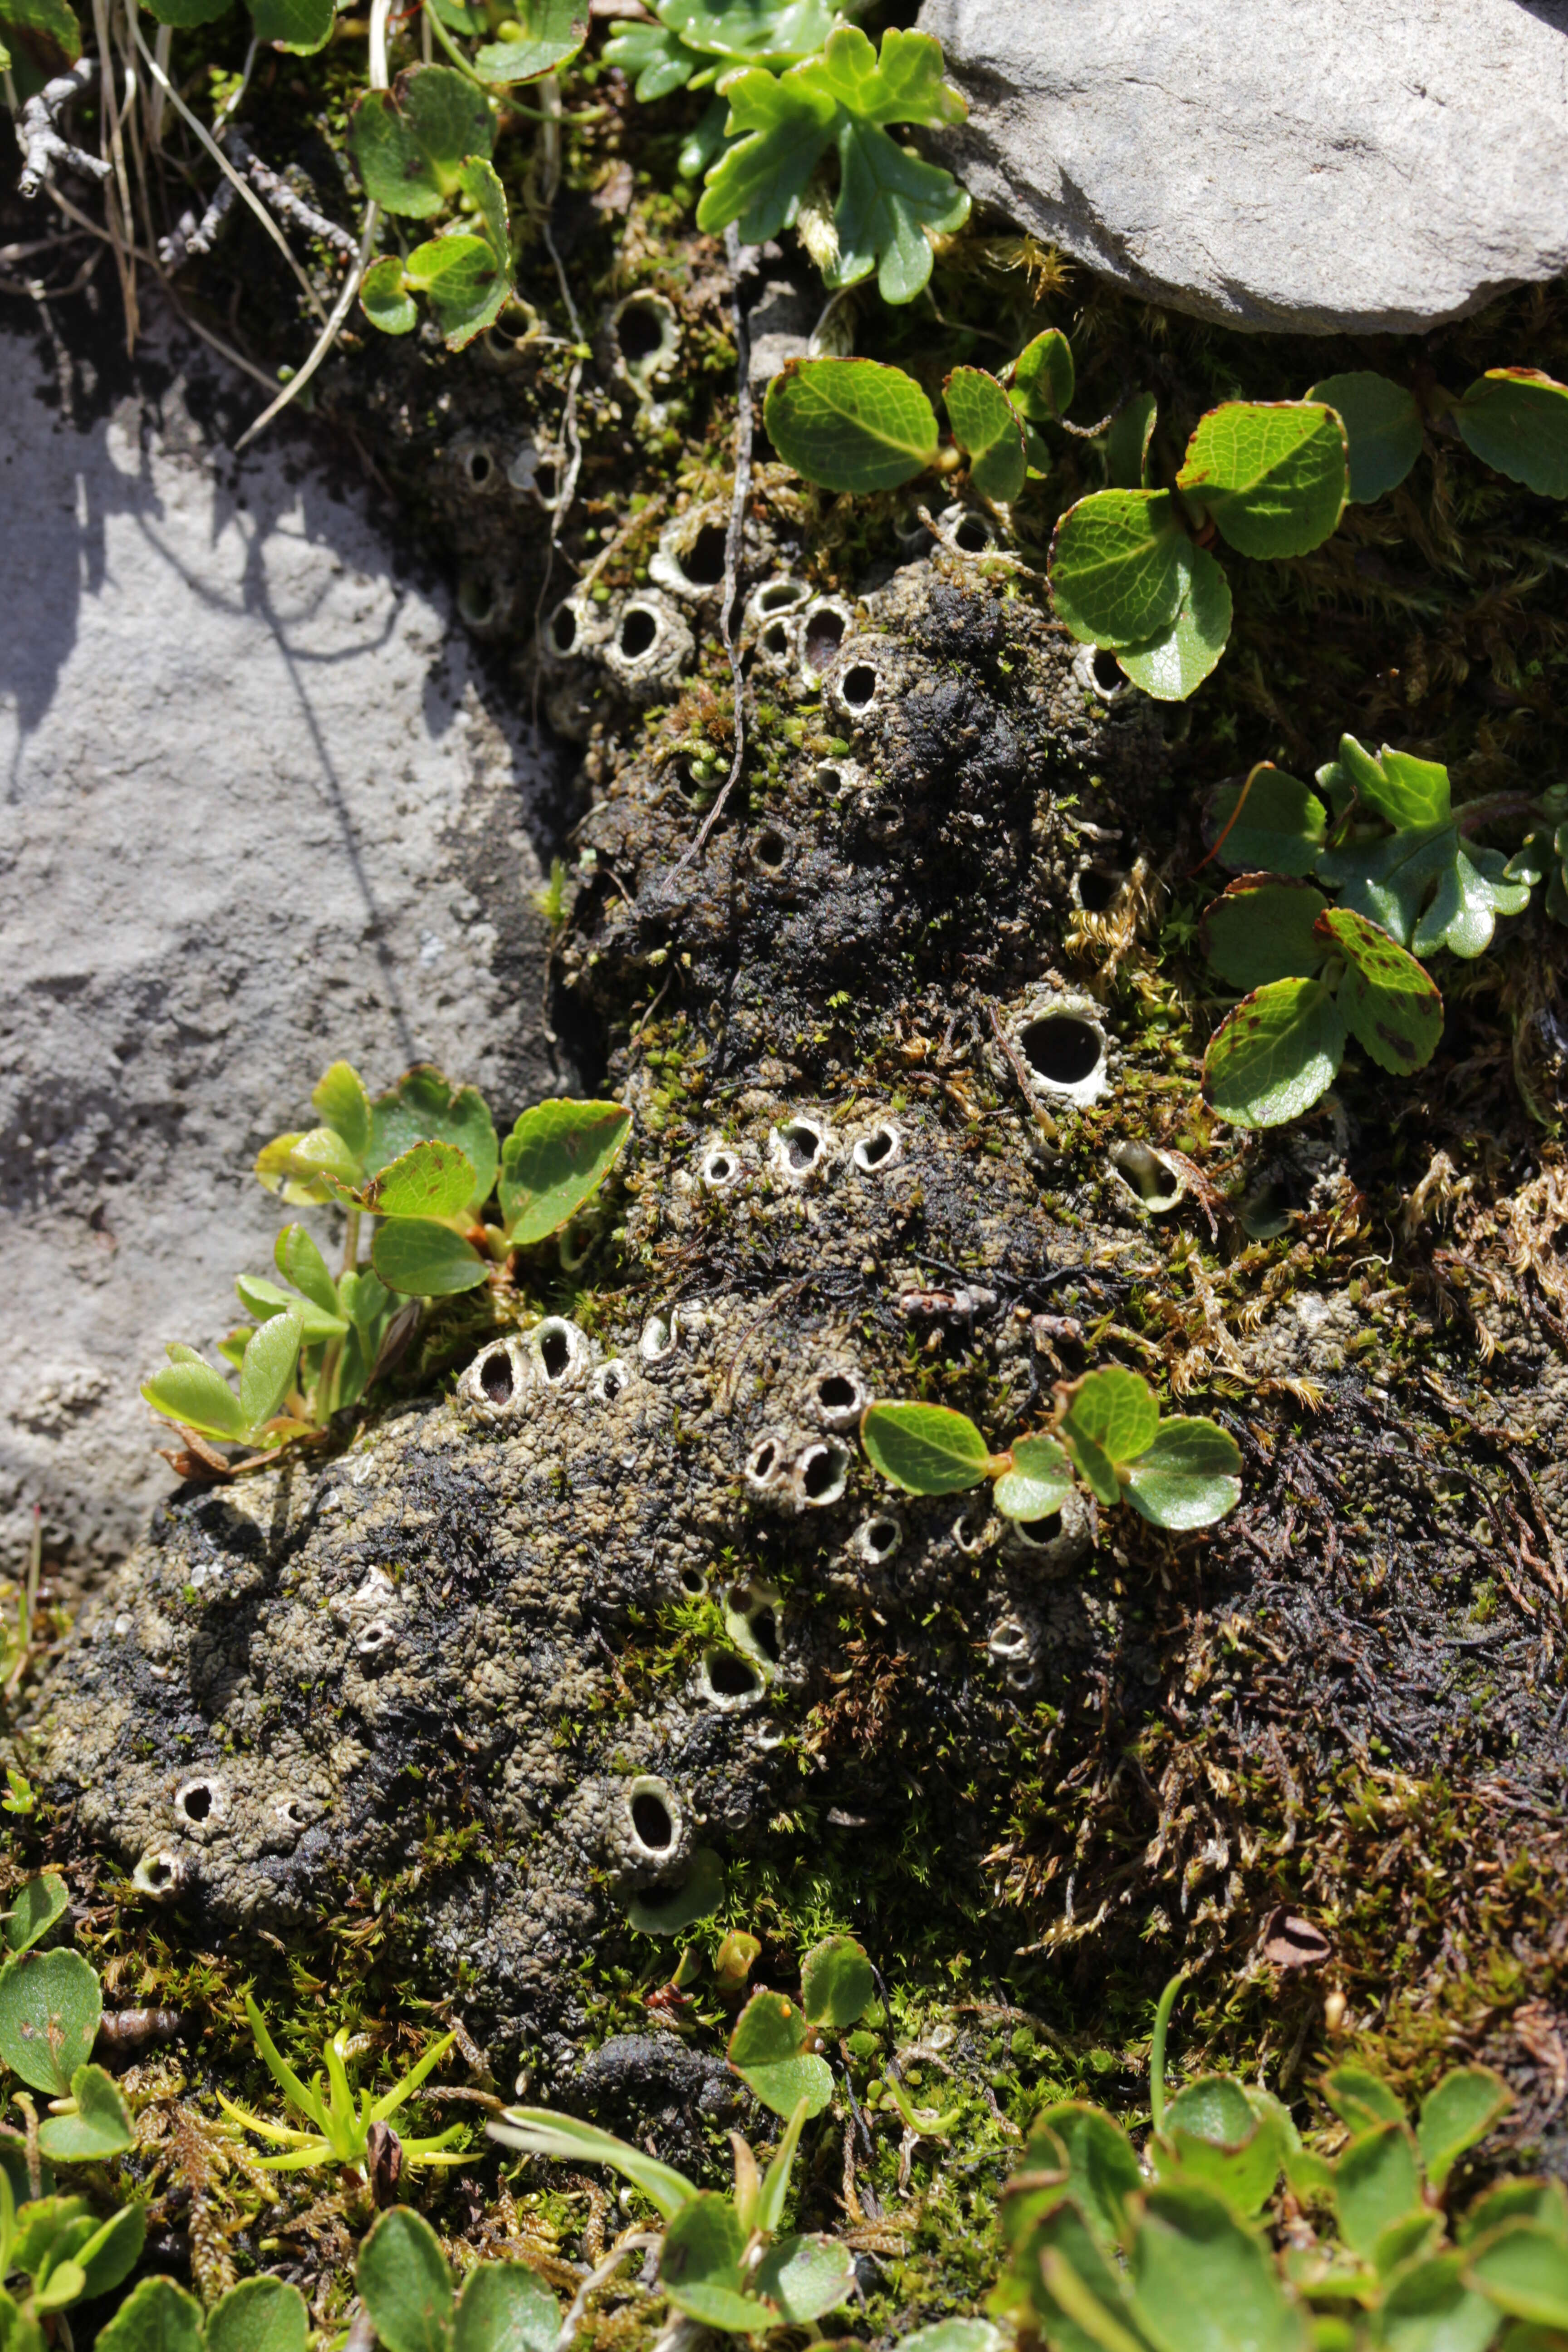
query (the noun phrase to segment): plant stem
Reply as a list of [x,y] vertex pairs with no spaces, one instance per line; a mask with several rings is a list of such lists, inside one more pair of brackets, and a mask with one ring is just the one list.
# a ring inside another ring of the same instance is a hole
[[1151,2118],[1156,2135],[1163,2131],[1165,2107],[1164,2081],[1166,2039],[1169,2021],[1184,1980],[1184,1972],[1178,1972],[1163,1988],[1155,2013],[1151,2049]]

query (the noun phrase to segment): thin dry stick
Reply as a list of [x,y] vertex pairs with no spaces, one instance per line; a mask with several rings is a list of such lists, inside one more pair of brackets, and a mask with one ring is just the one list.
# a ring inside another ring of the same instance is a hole
[[[575,408],[584,364],[580,356],[574,358],[568,375],[563,419],[567,462],[552,513],[543,575],[536,603],[534,621],[534,673],[531,718],[535,739],[539,734],[538,708],[542,669],[541,641],[543,616],[563,527],[574,500],[582,463],[582,447]],[[543,116],[540,138],[540,221],[542,238],[555,271],[561,294],[577,345],[583,342],[581,320],[551,228],[551,215],[560,181],[560,88],[557,77],[550,74],[537,85]]]
[[100,150],[113,168],[114,200],[106,199],[105,211],[124,306],[127,352],[134,352],[138,323],[138,309],[135,262],[128,247],[133,236],[133,215],[121,130],[123,110],[114,89],[115,53],[110,32],[108,0],[93,0],[93,19],[100,57]]
[[[230,362],[270,392],[274,387],[274,379],[186,310],[162,271],[155,256],[133,246],[129,248],[134,259],[153,269],[160,276],[163,290],[183,324]],[[104,244],[113,244],[108,232],[83,214],[49,181],[44,185],[52,201],[86,233]]]
[[326,317],[320,299],[273,215],[227,158],[210,133],[186,104],[147,46],[138,25],[132,25],[133,39],[156,83],[235,187],[282,253],[319,319]]
[[746,508],[751,489],[753,415],[750,386],[749,323],[743,292],[740,239],[732,224],[725,232],[726,255],[731,276],[731,313],[738,356],[738,404],[732,500],[726,535],[723,603],[721,616],[721,635],[728,654],[732,692],[734,747],[730,771],[716,800],[692,842],[664,881],[660,895],[668,896],[681,875],[700,853],[719,822],[743,765],[745,748],[743,693],[740,647],[734,624],[734,610],[742,553]]

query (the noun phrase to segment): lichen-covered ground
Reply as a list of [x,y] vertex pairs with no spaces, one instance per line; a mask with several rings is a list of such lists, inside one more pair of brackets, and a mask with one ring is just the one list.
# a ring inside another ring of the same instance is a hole
[[[376,481],[458,587],[506,688],[582,751],[557,843],[568,866],[551,1004],[565,1071],[634,1104],[635,1142],[595,1214],[493,1308],[435,1317],[400,1395],[330,1458],[181,1496],[80,1625],[30,1719],[41,1811],[14,1833],[15,1864],[62,1862],[111,1997],[181,2008],[186,2038],[139,2077],[169,2125],[168,2242],[205,2280],[257,2260],[294,2263],[325,2318],[343,2309],[353,2211],[310,2189],[275,2210],[205,2137],[214,2082],[266,2102],[238,2004],[254,1981],[301,2053],[340,2013],[365,2025],[386,2063],[437,2017],[465,2025],[444,2123],[514,2084],[717,2170],[725,2126],[767,2127],[721,2063],[729,2004],[708,1972],[667,1990],[685,1940],[709,1961],[726,1926],[762,1938],[752,1981],[788,1987],[806,1943],[832,1927],[863,1938],[887,1996],[847,2055],[862,2112],[814,2126],[805,2211],[861,2247],[868,2336],[979,2300],[995,2269],[994,2192],[1040,2098],[1066,2089],[1140,2113],[1152,1991],[1179,1965],[1194,1970],[1180,2044],[1298,2094],[1340,2036],[1419,2089],[1458,2051],[1503,2067],[1521,2095],[1502,2136],[1561,2168],[1568,2055],[1562,1995],[1568,1173],[1561,1145],[1565,935],[1531,911],[1477,965],[1446,967],[1443,1047],[1408,1083],[1348,1064],[1332,1101],[1284,1134],[1247,1139],[1205,1111],[1196,1078],[1216,1001],[1196,943],[1204,792],[1263,756],[1308,773],[1346,729],[1449,761],[1461,794],[1563,773],[1562,512],[1442,452],[1308,560],[1232,568],[1238,623],[1223,667],[1189,708],[1113,696],[1050,616],[1038,569],[1055,513],[1091,478],[1070,440],[1000,542],[976,509],[918,512],[909,495],[834,502],[758,456],[743,566],[749,763],[712,841],[682,865],[730,758],[734,705],[716,625],[735,399],[725,261],[671,189],[681,104],[652,116],[596,66],[573,78],[606,113],[572,135],[555,238],[595,352],[577,376],[578,495],[560,514],[568,355],[348,338],[317,400],[313,441]],[[1247,1459],[1242,1507],[1207,1536],[1173,1539],[1124,1515],[1014,1536],[981,1510],[891,1496],[858,1452],[855,1398],[923,1395],[963,1407],[1001,1444],[1063,1377],[1120,1360],[1230,1426]],[[856,313],[858,345],[929,377],[1049,321],[1071,331],[1086,420],[1151,383],[1174,447],[1215,398],[1299,394],[1316,376],[1410,353],[1236,337],[1131,304],[982,222],[940,257],[929,304]],[[597,2194],[535,2167],[502,2184],[493,2154],[428,2198],[453,2245],[593,2259]],[[271,359],[297,355],[291,293],[241,221],[184,292]],[[1517,359],[1568,374],[1568,311],[1552,289],[1431,338],[1424,358],[1447,382]],[[342,184],[342,114],[288,68],[258,100],[256,142],[297,161],[328,210]],[[727,1866],[724,1908],[681,1938],[646,1933],[709,1845]],[[679,339],[667,378],[636,374],[616,306],[657,294]],[[525,226],[522,289],[561,327],[555,273]],[[58,331],[113,368],[89,310],[59,307]],[[605,2343],[637,2335],[655,2306],[629,2299],[594,2322]],[[793,250],[763,273],[806,306],[811,273]],[[526,142],[499,156],[525,224]],[[910,2128],[887,2085],[892,2066],[930,2128]]]

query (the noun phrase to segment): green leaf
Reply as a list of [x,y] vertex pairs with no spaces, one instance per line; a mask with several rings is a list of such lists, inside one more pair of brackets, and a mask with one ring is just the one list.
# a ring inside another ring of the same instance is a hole
[[928,2325],[899,2339],[899,2352],[1005,2352],[1005,2341],[999,2329],[988,2320],[973,2318],[952,2317]]
[[39,2126],[39,2144],[45,2154],[57,2163],[95,2161],[125,2152],[136,2144],[131,2113],[115,2082],[101,2067],[86,2063],[74,2071],[69,2090],[79,2111],[73,2116],[51,2116]]
[[1491,942],[1498,916],[1520,913],[1528,903],[1530,884],[1509,874],[1509,864],[1500,852],[1463,841],[1456,824],[1449,824],[1418,831],[1401,832],[1378,842],[1351,841],[1321,856],[1317,868],[1323,879],[1340,889],[1344,906],[1385,928],[1395,940],[1425,955],[1444,948],[1468,960],[1483,954]]
[[243,1437],[247,1424],[237,1397],[216,1370],[198,1358],[192,1361],[187,1355],[142,1385],[140,1393],[157,1412],[179,1424],[191,1427],[202,1434],[221,1440],[237,1441]]
[[1069,407],[1075,392],[1075,368],[1069,340],[1058,330],[1049,329],[1036,336],[1025,348],[1015,363],[1009,389],[1015,407],[1030,422],[1038,425],[1053,421]]
[[1300,2311],[1287,2296],[1277,2275],[1272,2254],[1238,2220],[1223,2200],[1199,2187],[1160,2186],[1149,2193],[1131,2252],[1132,2305],[1139,2323],[1159,2352],[1306,2352],[1309,2337]]
[[997,1510],[1005,1518],[1029,1521],[1044,1518],[1058,1509],[1073,1486],[1072,1462],[1058,1440],[1042,1434],[1016,1440],[1011,1450],[1012,1466],[995,1483],[993,1498]]
[[141,2280],[97,2336],[101,2352],[204,2352],[201,2305],[167,2277],[155,2276]]
[[693,1851],[687,1877],[677,1885],[662,1885],[628,1895],[625,1900],[628,1922],[639,1932],[658,1937],[677,1934],[716,1912],[725,1898],[726,1876],[721,1858],[711,1847],[699,1846]]
[[1568,2248],[1568,2191],[1558,2179],[1524,2178],[1504,2180],[1480,2197],[1462,2216],[1456,2233],[1461,2245],[1470,2245],[1510,2221],[1526,2220],[1540,2225]]
[[1146,392],[1133,395],[1116,414],[1107,436],[1106,448],[1107,478],[1109,487],[1133,489],[1149,487],[1149,453],[1157,419],[1156,395]]
[[1404,2124],[1406,2120],[1405,2108],[1391,2086],[1369,2069],[1353,2061],[1342,2063],[1321,2077],[1321,2088],[1330,2106],[1352,2133],[1384,2123]]
[[8,1960],[0,1970],[0,2057],[26,2084],[59,2099],[70,2095],[72,2075],[89,2060],[101,2016],[101,1996],[96,1973],[78,1953],[62,1948],[45,1953],[28,1952]]
[[1541,495],[1561,499],[1568,497],[1568,387],[1532,368],[1494,369],[1472,383],[1454,411],[1454,421],[1465,443],[1481,461]]
[[1352,783],[1362,803],[1397,830],[1413,830],[1446,824],[1451,815],[1451,792],[1447,769],[1440,763],[1424,761],[1385,744],[1375,757],[1352,736],[1343,735],[1340,740],[1338,763]]
[[1310,402],[1257,404],[1236,402],[1222,404],[1202,418],[1188,445],[1176,488],[1212,517],[1223,538],[1241,553],[1256,557],[1280,558],[1305,553],[1327,540],[1338,524],[1349,491],[1346,439],[1337,414],[1329,406]]
[[1462,2257],[1450,2252],[1417,2263],[1394,2279],[1383,2302],[1379,2320],[1379,2343],[1389,2352],[1485,2352],[1498,2327],[1498,2313],[1491,2304],[1464,2282]]
[[522,2107],[507,2110],[501,2121],[488,2126],[489,2136],[509,2147],[563,2162],[609,2164],[645,2195],[667,2222],[671,2221],[683,2205],[698,2194],[694,2185],[672,2167],[600,2129],[549,2110]]
[[9,42],[43,82],[65,71],[79,58],[82,45],[79,20],[65,0],[5,0],[0,10],[0,47]]
[[1513,2317],[1568,2332],[1568,2250],[1555,2234],[1534,2223],[1516,2221],[1474,2246],[1468,2253],[1465,2276],[1498,2307]]
[[558,2301],[540,2277],[523,2264],[483,2262],[469,2272],[458,2302],[451,2352],[552,2352],[561,2330],[561,2315]]
[[1352,503],[1371,503],[1403,482],[1420,453],[1425,440],[1420,409],[1409,391],[1373,371],[1358,371],[1334,375],[1317,383],[1306,394],[1307,401],[1325,404],[1337,412],[1344,429],[1349,451],[1349,497]]
[[5,1943],[11,1953],[21,1953],[39,1942],[68,1907],[68,1894],[65,1881],[57,1873],[46,1871],[28,1879],[15,1892],[9,1911],[5,1914]]
[[281,1134],[264,1146],[255,1163],[255,1172],[266,1189],[279,1194],[291,1204],[323,1203],[340,1197],[337,1188],[353,1189],[363,1174],[362,1160],[333,1128],[323,1127],[311,1130]]
[[1254,766],[1243,785],[1220,786],[1211,796],[1205,811],[1204,833],[1219,863],[1237,873],[1302,877],[1310,872],[1326,836],[1327,811],[1322,802],[1302,782],[1266,761]]
[[294,1382],[304,1328],[304,1315],[297,1304],[259,1325],[248,1339],[240,1369],[239,1404],[248,1432],[254,1433],[279,1413]]
[[1016,499],[1025,487],[1026,466],[1023,428],[1016,412],[995,377],[981,368],[965,366],[954,369],[945,380],[944,395],[955,440],[969,458],[972,481],[984,498],[1005,501]]
[[848,285],[878,269],[880,292],[889,303],[911,300],[929,279],[932,256],[925,230],[952,231],[968,216],[969,198],[949,173],[901,147],[886,134],[890,122],[950,123],[964,119],[963,98],[943,80],[941,45],[928,35],[894,29],[884,34],[879,55],[858,27],[842,26],[829,36],[821,52],[777,77],[760,68],[742,73],[725,84],[730,109],[725,133],[734,142],[712,166],[697,215],[700,228],[714,232],[736,222],[742,243],[761,244],[795,224],[808,183],[828,149],[837,148],[840,183],[833,214],[839,259],[824,272],[830,286]]
[[868,360],[828,358],[789,362],[769,385],[764,404],[764,425],[780,459],[805,478],[837,492],[895,488],[925,470],[938,454],[936,416],[923,392],[902,370]]
[[657,0],[657,12],[664,26],[692,49],[752,64],[782,66],[814,56],[823,48],[838,18],[830,0]]
[[986,1475],[992,1457],[982,1433],[966,1416],[949,1408],[913,1402],[878,1402],[868,1408],[862,1419],[861,1438],[868,1459],[882,1475],[908,1491],[923,1495],[959,1492],[975,1486]]
[[554,1098],[521,1115],[502,1147],[499,1197],[505,1230],[514,1244],[526,1247],[562,1229],[598,1190],[617,1158],[630,1131],[632,1113],[619,1103]]
[[1120,1366],[1088,1374],[1078,1385],[1061,1425],[1062,1435],[1076,1444],[1086,1441],[1100,1449],[1113,1464],[1126,1464],[1146,1453],[1154,1442],[1160,1423],[1158,1404],[1149,1385],[1142,1376]]
[[281,1231],[275,1244],[274,1257],[279,1270],[289,1282],[325,1316],[337,1319],[341,1310],[335,1284],[319,1246],[302,1224],[291,1223]]
[[776,2231],[782,2219],[788,2194],[790,2179],[802,2132],[808,2116],[809,2098],[803,2096],[793,2109],[784,2135],[762,2180],[752,2226],[770,2236]]
[[1224,894],[1205,911],[1199,933],[1200,943],[1218,973],[1234,986],[1247,990],[1314,972],[1331,952],[1314,928],[1329,904],[1323,894],[1310,884],[1248,873],[1228,885]]
[[653,102],[687,84],[703,62],[702,57],[660,23],[624,23],[604,45],[604,62],[618,68],[632,83],[635,96],[642,103]]
[[1163,1422],[1153,1445],[1134,1463],[1124,1483],[1125,1498],[1144,1518],[1171,1530],[1187,1530],[1212,1523],[1235,1507],[1240,1497],[1241,1454],[1233,1438],[1216,1423],[1205,1418],[1177,1417]]
[[372,1179],[363,1194],[363,1206],[376,1215],[449,1221],[462,1216],[474,1198],[477,1173],[466,1152],[452,1144],[433,1139],[413,1145]]
[[462,1234],[428,1220],[391,1218],[378,1223],[373,1239],[372,1260],[375,1274],[390,1291],[418,1297],[445,1297],[478,1287],[489,1277],[489,1263]]
[[367,320],[381,332],[395,336],[411,332],[418,323],[417,306],[405,289],[403,263],[397,256],[384,256],[367,270],[360,287],[360,300]]
[[94,2299],[110,2292],[128,2277],[141,2258],[146,2236],[146,2207],[138,2200],[119,2210],[78,2247],[75,2257],[85,2277],[84,2299]]
[[1484,2138],[1500,2116],[1515,2103],[1513,2094],[1504,2080],[1491,2070],[1479,2065],[1453,2069],[1441,2079],[1422,2103],[1416,2128],[1417,2144],[1428,2181],[1435,2191],[1442,2190],[1458,2157]]
[[1155,698],[1170,701],[1187,699],[1214,670],[1228,640],[1233,614],[1232,594],[1223,568],[1207,551],[1184,541],[1176,553],[1182,597],[1174,622],[1144,645],[1114,648],[1117,663],[1132,683]]
[[221,2295],[208,2313],[205,2328],[206,2352],[307,2352],[310,2326],[308,2307],[298,2287],[273,2277],[262,2276],[248,2278]]
[[864,1949],[854,1937],[837,1934],[826,1939],[809,1950],[802,1964],[802,2005],[811,2024],[841,2032],[858,2019],[875,1996],[875,1976]]
[[848,2249],[826,2237],[815,2235],[792,2235],[768,2250],[752,2275],[752,2292],[776,2308],[784,2325],[805,2326],[847,2302],[856,2291],[855,2262]]
[[767,2309],[744,2293],[742,2263],[746,2248],[746,2234],[731,2199],[716,2192],[702,2192],[685,2203],[668,2222],[659,2254],[659,2281],[675,2307],[704,2325],[730,2332],[759,2333],[769,2324]]
[[334,0],[248,0],[256,39],[293,54],[310,54],[321,49],[331,37],[335,16]]
[[352,1153],[363,1155],[370,1140],[372,1115],[369,1098],[362,1079],[352,1066],[340,1060],[330,1066],[312,1091],[311,1102],[324,1124],[337,1132]]
[[79,2265],[68,2255],[56,2261],[45,2278],[36,2281],[31,2300],[33,2310],[37,2313],[62,2311],[79,2299],[85,2290],[86,2279]]
[[1384,931],[1347,908],[1338,907],[1321,915],[1315,927],[1320,937],[1336,946],[1347,961],[1346,977],[1340,986],[1338,1003],[1347,1025],[1378,1066],[1396,1075],[1408,1075],[1429,1062],[1443,1031],[1443,1006],[1440,993],[1423,967]]
[[[324,1339],[341,1337],[347,1328],[346,1318],[334,1311],[325,1315],[318,1307],[261,1276],[241,1276],[236,1278],[236,1291],[246,1309],[262,1324],[292,1312],[300,1317],[303,1344],[312,1344]],[[243,1347],[237,1360],[243,1360]]]
[[339,1294],[342,1310],[357,1332],[363,1336],[374,1335],[391,1306],[391,1295],[372,1270],[361,1269],[344,1275],[339,1282]]
[[808,2117],[821,2113],[832,2096],[832,2075],[823,2058],[805,2051],[810,2028],[802,2008],[782,1995],[765,1990],[754,1993],[742,2012],[729,2042],[728,2059],[763,2104],[783,2116],[789,2116],[799,2100],[806,2099]]
[[582,49],[587,35],[589,17],[587,0],[511,0],[509,22],[520,27],[521,37],[504,37],[479,49],[473,61],[480,79],[497,84],[514,85],[535,81],[568,64]]
[[1055,2168],[1058,2158],[1068,2176],[1063,2193],[1075,2200],[1099,2241],[1104,2245],[1125,2244],[1130,2233],[1130,2200],[1140,2192],[1144,2183],[1135,2153],[1125,2133],[1105,2111],[1083,2102],[1065,2102],[1047,2107],[1039,2116],[1024,2158],[1025,2171],[1047,2172]]
[[[466,76],[448,67],[425,64],[403,71],[392,89],[365,92],[351,117],[350,146],[368,196],[389,213],[420,219],[438,212],[458,192],[460,166],[468,156],[490,156],[497,130],[491,106]],[[357,1143],[332,1110],[321,1105],[323,1118],[362,1152],[369,1139],[370,1108],[360,1086],[363,1124]],[[348,1079],[358,1080],[347,1065],[339,1063],[321,1084],[333,1083],[333,1100],[349,1097]]]
[[424,2219],[406,2208],[395,2208],[380,2215],[360,2250],[354,2281],[377,2335],[389,2352],[447,2352],[453,2302],[451,2277],[437,2235]]
[[1152,2145],[1160,2179],[1177,2179],[1213,2189],[1245,2216],[1256,2214],[1272,2191],[1279,2173],[1282,2153],[1279,2129],[1272,2116],[1254,2109],[1242,2085],[1232,2078],[1209,2075],[1186,2085],[1167,2105],[1162,2136]]
[[405,263],[405,283],[426,295],[449,350],[460,350],[494,322],[512,292],[509,232],[504,191],[489,163],[472,157],[459,168],[459,183],[477,212],[480,234],[466,225],[455,227],[415,249]]
[[1319,979],[1288,978],[1258,989],[1242,1000],[1209,1042],[1203,1066],[1205,1097],[1219,1116],[1240,1127],[1259,1128],[1281,1124],[1304,1113],[1325,1093],[1339,1070],[1345,1045],[1346,1024],[1331,990]]
[[1048,566],[1050,590],[1057,614],[1081,641],[1120,647],[1143,647],[1174,625],[1193,575],[1183,556],[1188,546],[1174,498],[1167,491],[1106,490],[1090,494],[1068,509],[1057,525]]
[[1415,2141],[1406,2125],[1388,2122],[1354,2135],[1335,2167],[1335,2191],[1342,2236],[1354,2252],[1370,2257],[1382,2232],[1420,2209],[1422,2202],[1422,2177]]
[[185,28],[213,21],[226,11],[231,0],[145,0],[150,11],[157,21]]

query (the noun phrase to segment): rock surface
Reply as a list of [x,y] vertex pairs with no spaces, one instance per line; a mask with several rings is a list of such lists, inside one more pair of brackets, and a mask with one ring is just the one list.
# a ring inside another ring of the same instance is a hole
[[1458,10],[1431,0],[1261,0],[1242,9],[1218,0],[1153,10],[1135,0],[1082,0],[1043,13],[1035,0],[925,0],[919,24],[939,37],[972,110],[950,157],[975,194],[1138,294],[1237,325],[1315,331],[1415,331],[1472,310],[1509,285],[1548,278],[1568,269],[1568,5],[1553,0],[1472,0]]
[[489,714],[473,666],[440,598],[402,578],[363,506],[288,460],[276,442],[237,464],[196,424],[220,394],[202,362],[187,382],[177,353],[156,353],[142,389],[82,431],[63,420],[29,342],[9,337],[0,359],[0,504],[5,515],[7,618],[0,644],[0,755],[9,807],[0,868],[0,919],[8,943],[0,1044],[0,1193],[6,1221],[0,1314],[0,1502],[7,1561],[16,1564],[41,1501],[48,1557],[93,1561],[124,1550],[169,1479],[137,1388],[175,1338],[209,1349],[237,1318],[233,1276],[268,1270],[277,1209],[247,1172],[258,1143],[298,1119],[320,1069],[344,1053],[383,1085],[414,1059],[435,1058],[514,1107],[555,1086],[540,1028],[543,928],[531,905],[540,875],[526,827],[536,779],[516,740]]

